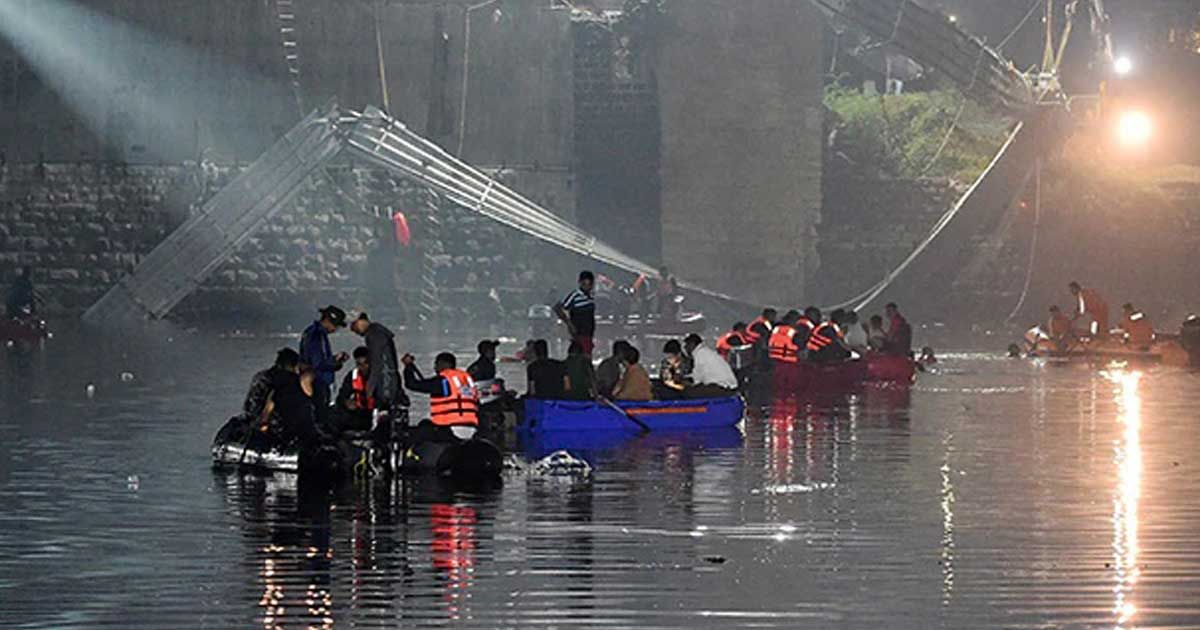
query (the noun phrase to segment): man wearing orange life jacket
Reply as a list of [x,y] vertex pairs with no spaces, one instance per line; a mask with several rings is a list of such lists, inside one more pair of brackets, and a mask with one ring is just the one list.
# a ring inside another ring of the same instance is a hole
[[377,406],[373,396],[368,393],[368,384],[370,372],[369,351],[365,346],[360,346],[353,351],[355,367],[344,377],[335,400],[335,416],[336,428],[340,431],[350,430],[355,431],[365,431],[371,428],[372,415]]
[[450,353],[440,353],[435,360],[436,377],[425,379],[415,365],[415,359],[410,355],[403,356],[405,387],[410,390],[430,395],[430,420],[437,429],[447,429],[458,439],[465,440],[473,437],[479,424],[479,397],[473,380],[467,372],[457,369],[456,357]]
[[777,366],[781,364],[790,365],[798,364],[801,359],[805,332],[797,329],[796,325],[801,318],[799,311],[792,310],[787,312],[774,328],[769,338],[768,345],[768,355],[773,364]]
[[1078,300],[1073,322],[1083,319],[1087,323],[1090,319],[1090,327],[1084,330],[1095,338],[1100,339],[1108,338],[1109,330],[1109,308],[1105,301],[1095,289],[1082,287],[1079,283],[1074,281],[1069,284],[1070,293]]
[[746,324],[743,322],[738,322],[733,325],[730,331],[726,332],[717,339],[716,346],[716,350],[721,357],[727,359],[734,348],[746,345],[750,345],[747,340],[746,329]]
[[764,342],[769,338],[775,322],[777,318],[777,311],[771,308],[767,308],[746,327],[746,334],[745,339],[749,344],[754,345]]
[[1125,303],[1123,307],[1124,317],[1119,326],[1126,336],[1125,341],[1128,346],[1147,352],[1154,340],[1154,329],[1148,318],[1141,312],[1136,310],[1131,303]]
[[846,360],[850,357],[850,351],[846,348],[841,327],[845,318],[845,312],[839,309],[831,313],[831,320],[818,325],[808,339],[806,346],[808,352],[809,360],[820,363],[835,362]]

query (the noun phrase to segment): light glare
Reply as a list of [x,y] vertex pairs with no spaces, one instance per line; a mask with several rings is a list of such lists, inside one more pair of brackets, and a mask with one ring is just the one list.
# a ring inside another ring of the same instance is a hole
[[1130,146],[1141,146],[1146,144],[1153,134],[1153,123],[1151,119],[1146,113],[1139,111],[1130,111],[1122,114],[1119,119],[1117,129],[1118,138],[1123,145]]

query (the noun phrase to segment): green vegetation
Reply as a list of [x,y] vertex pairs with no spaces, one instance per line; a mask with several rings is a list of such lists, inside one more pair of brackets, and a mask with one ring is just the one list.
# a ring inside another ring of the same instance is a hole
[[[825,103],[834,115],[830,128],[835,130],[832,149],[853,167],[883,176],[910,179],[926,177],[952,179],[965,182],[974,180],[986,167],[1004,141],[1010,121],[964,99],[957,91],[943,90],[883,96],[866,94],[834,84],[826,89]],[[953,124],[953,130],[944,148],[938,152]]]

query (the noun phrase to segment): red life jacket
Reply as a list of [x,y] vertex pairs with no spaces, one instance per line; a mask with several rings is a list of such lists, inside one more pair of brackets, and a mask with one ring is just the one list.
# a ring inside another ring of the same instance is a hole
[[729,354],[735,346],[740,346],[745,344],[745,334],[733,331],[729,331],[719,337],[716,343],[716,350],[723,358],[727,358]]
[[[842,339],[842,333],[839,327],[835,324],[831,322],[825,322],[816,327],[809,336],[806,345],[808,351],[816,353],[833,344],[835,339]],[[834,337],[829,337],[822,333],[827,329],[831,329],[834,333]]]
[[467,372],[455,369],[447,369],[439,373],[448,383],[448,395],[431,398],[431,420],[434,425],[447,426],[478,425],[479,398],[473,380]]
[[796,343],[795,336],[800,333],[792,326],[784,324],[776,327],[773,331],[768,343],[768,354],[771,360],[786,363],[798,363],[800,359],[800,353],[801,347]]
[[748,344],[752,345],[756,344],[762,339],[763,335],[755,330],[755,327],[761,324],[767,331],[772,331],[772,324],[763,317],[759,316],[750,323],[747,327],[745,337]]
[[359,410],[371,410],[375,409],[375,401],[367,392],[367,380],[358,368],[354,368],[352,372],[352,385],[353,394]]

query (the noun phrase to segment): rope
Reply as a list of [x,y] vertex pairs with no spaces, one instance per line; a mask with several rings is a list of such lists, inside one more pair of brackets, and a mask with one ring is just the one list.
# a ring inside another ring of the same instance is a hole
[[1031,285],[1038,243],[1040,229],[1041,209],[1041,161],[1039,157],[1035,170],[1035,217],[1026,273],[1022,290],[1017,302],[1005,321],[1010,322],[1015,318],[1024,306]]
[[1029,10],[1012,31],[998,45],[996,51],[1002,51],[1009,41],[1021,30],[1036,11],[1043,4],[1044,0],[1034,0]]
[[460,128],[456,154],[462,156],[464,147],[467,122],[468,90],[470,70],[471,36],[471,15],[475,11],[493,4],[498,0],[487,0],[470,6],[465,10],[464,41],[463,66],[459,124]]
[[374,19],[378,64],[378,69],[383,107],[384,111],[391,111],[390,106],[389,92],[386,74],[386,67],[379,15],[381,4],[381,0],[375,4]]

